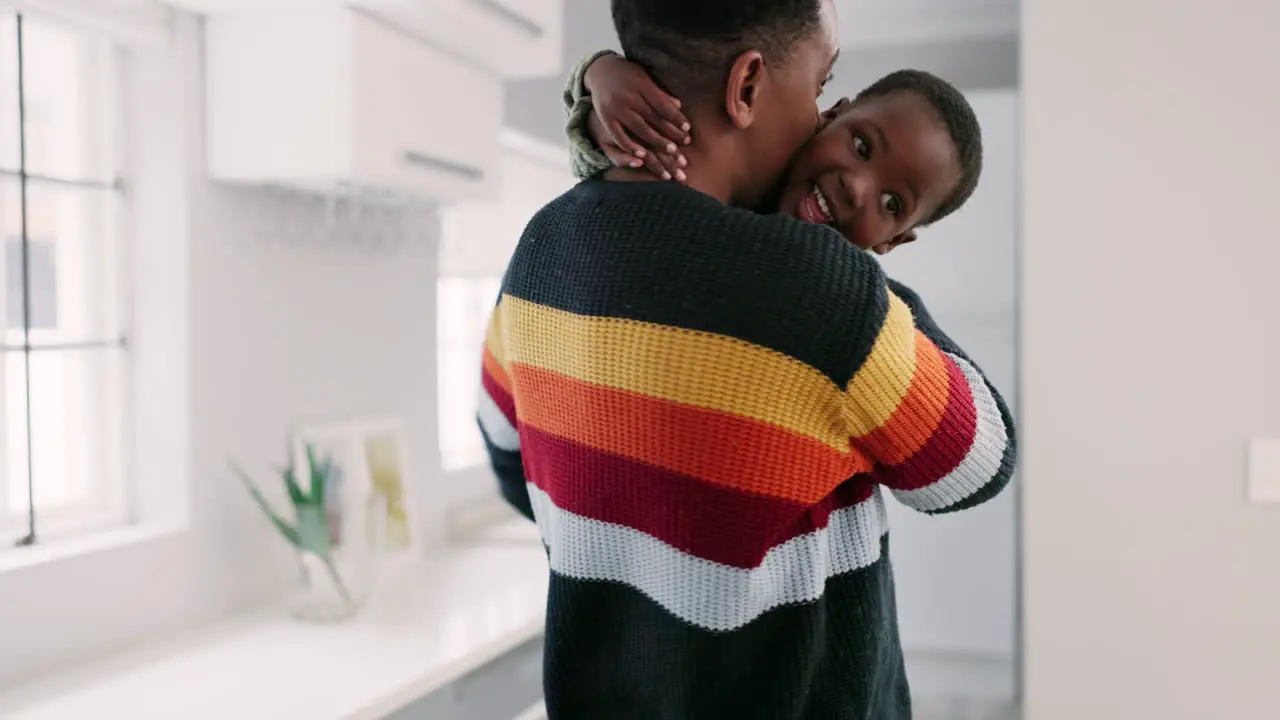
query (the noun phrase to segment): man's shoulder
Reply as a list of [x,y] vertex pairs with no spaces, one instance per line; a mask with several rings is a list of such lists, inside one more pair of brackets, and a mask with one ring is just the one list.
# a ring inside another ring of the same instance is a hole
[[507,293],[578,315],[614,317],[729,336],[794,357],[825,372],[837,382],[845,377],[850,359],[861,355],[860,346],[879,324],[887,301],[884,277],[875,259],[855,248],[830,229],[779,216],[763,216],[725,206],[685,188],[651,188],[634,193],[589,186],[576,188],[547,206],[526,231],[506,280]]
[[784,243],[791,254],[832,256],[853,264],[866,260],[833,229],[780,215],[765,215],[725,205],[702,193],[673,182],[607,182],[597,177],[585,179],[543,206],[528,225],[531,232],[565,232],[576,225],[585,225],[616,238],[625,237],[629,231],[645,241],[661,241],[665,238],[680,238],[681,243],[694,239],[696,245],[713,245],[718,242],[730,243],[744,251],[737,254],[744,260],[752,258],[750,250],[755,242]]
[[[676,282],[691,294],[701,296],[714,289],[728,300],[742,295],[760,301],[765,296],[793,299],[803,296],[808,302],[850,310],[861,288],[884,288],[885,278],[877,259],[852,245],[830,227],[808,223],[783,215],[765,215],[729,206],[689,188],[672,183],[618,183],[587,179],[544,206],[528,224],[516,255],[520,267],[590,268],[591,280],[603,282]],[[784,304],[773,309],[775,318],[804,310]]]

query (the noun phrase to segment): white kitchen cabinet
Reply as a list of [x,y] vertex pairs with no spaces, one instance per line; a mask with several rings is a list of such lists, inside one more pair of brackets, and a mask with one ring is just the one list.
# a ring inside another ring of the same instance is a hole
[[164,0],[178,7],[210,16],[231,12],[294,9],[320,10],[346,6],[364,10],[408,31],[444,50],[508,78],[550,77],[563,73],[563,48],[564,0]]
[[499,141],[503,111],[502,79],[374,16],[352,9],[338,7],[318,10],[274,10],[212,15],[206,21],[207,161],[210,177],[221,181],[325,189],[350,188],[410,194],[444,202],[490,199],[498,191]]
[[480,64],[508,78],[522,78],[556,76],[563,71],[563,46],[564,0],[350,0],[356,5],[387,19],[391,23],[417,34],[442,48]]

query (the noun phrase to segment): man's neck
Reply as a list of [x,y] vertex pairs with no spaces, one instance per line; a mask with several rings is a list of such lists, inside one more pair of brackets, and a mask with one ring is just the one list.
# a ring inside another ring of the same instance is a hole
[[[732,162],[726,162],[726,158],[732,158],[732,149],[725,147],[710,148],[701,147],[697,141],[681,150],[687,160],[685,185],[711,197],[729,206],[735,203],[734,170]],[[657,181],[651,172],[644,168],[614,168],[606,174],[606,180],[620,182],[634,182]]]

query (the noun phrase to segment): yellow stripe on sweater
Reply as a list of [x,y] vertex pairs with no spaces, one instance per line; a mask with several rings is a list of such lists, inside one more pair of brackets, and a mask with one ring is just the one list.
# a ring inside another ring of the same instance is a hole
[[916,355],[915,351],[916,333],[912,314],[905,302],[890,292],[888,313],[870,354],[851,381],[847,390],[850,402],[847,420],[852,426],[852,434],[858,437],[865,436],[887,423],[910,389],[915,373]]
[[501,303],[491,316],[486,329],[485,346],[493,356],[500,366],[509,371],[509,365],[506,350],[506,340],[503,335]]
[[817,370],[783,354],[727,336],[631,320],[577,315],[505,295],[500,306],[506,333],[507,361],[557,373],[593,385],[637,393],[645,396],[740,416],[779,426],[843,452],[849,452],[849,432],[844,420],[847,399],[835,384]]

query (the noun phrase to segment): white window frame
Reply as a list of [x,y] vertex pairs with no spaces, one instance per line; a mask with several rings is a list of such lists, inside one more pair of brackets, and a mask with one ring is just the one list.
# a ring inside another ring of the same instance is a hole
[[[131,385],[134,436],[127,448],[134,491],[131,526],[0,554],[0,687],[151,638],[190,627],[226,611],[227,590],[210,588],[201,578],[218,576],[208,565],[218,552],[201,544],[202,535],[192,532],[190,507],[193,472],[191,445],[190,257],[193,238],[193,192],[202,185],[200,20],[194,15],[170,11],[149,0],[119,0],[105,5],[94,0],[30,0],[18,3],[0,0],[0,10],[20,9],[34,15],[48,9],[52,17],[108,33],[130,48],[124,98],[129,155],[129,186],[132,290]],[[140,13],[118,15],[113,11],[126,1],[136,4]]]
[[[120,527],[130,520],[126,445],[130,441],[127,340],[131,328],[127,314],[130,203],[120,183],[128,175],[125,113],[122,100],[127,50],[110,37],[101,53],[79,58],[82,71],[102,73],[82,89],[103,97],[85,96],[84,105],[105,117],[106,127],[90,123],[79,126],[86,147],[103,150],[115,177],[80,178],[28,168],[27,197],[30,206],[38,197],[93,199],[83,207],[91,214],[82,218],[86,224],[95,223],[94,210],[105,210],[111,224],[75,233],[87,248],[63,237],[53,248],[59,273],[56,299],[60,313],[67,317],[87,309],[74,296],[87,291],[92,298],[106,300],[99,327],[88,317],[80,317],[79,328],[35,328],[25,332],[8,328],[6,294],[0,296],[0,315],[6,323],[0,355],[7,379],[0,386],[0,399],[9,411],[22,407],[25,412],[6,413],[6,437],[27,443],[27,449],[0,444],[0,460],[7,464],[0,477],[0,553],[9,550],[15,536],[20,546]],[[40,469],[50,455],[28,456],[28,448],[39,449],[41,416],[61,418],[66,434],[93,444],[87,453],[66,452],[64,471],[80,474],[88,485],[84,498],[54,507],[37,507],[35,498],[27,498],[35,517],[9,508],[10,483],[28,483],[27,474],[8,471],[35,461],[35,489],[54,474]],[[29,23],[85,31],[65,20],[21,14]],[[23,401],[8,408],[12,391],[9,380],[21,380]],[[28,46],[24,52],[25,75],[38,77]],[[57,407],[59,392],[67,392],[73,407]],[[102,476],[96,483],[86,463],[100,467]],[[20,178],[8,177],[5,182],[9,189],[20,188]],[[35,387],[28,374],[50,380]],[[85,358],[91,363],[77,373],[76,363]],[[6,273],[7,258],[0,255],[0,273]],[[44,399],[54,392],[53,406]],[[28,215],[28,231],[32,231],[32,215]],[[90,431],[100,421],[105,427]],[[14,455],[27,456],[13,463]]]

